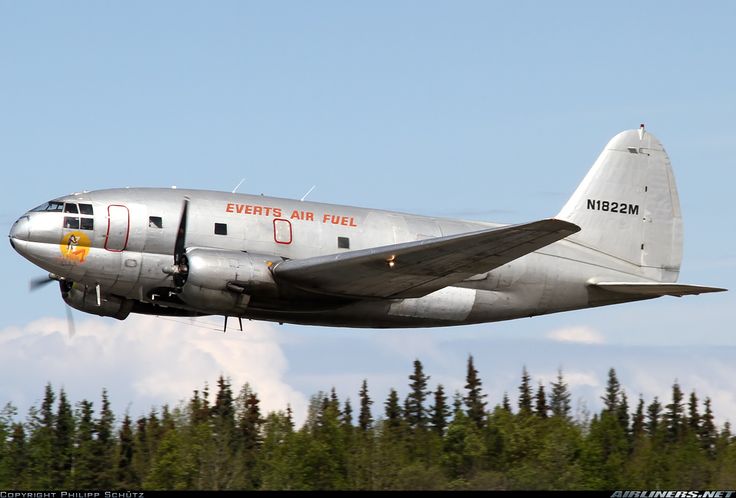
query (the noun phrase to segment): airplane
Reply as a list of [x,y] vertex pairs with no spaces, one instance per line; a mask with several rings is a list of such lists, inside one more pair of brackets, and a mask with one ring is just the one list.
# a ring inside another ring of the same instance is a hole
[[679,200],[670,161],[661,143],[641,125],[638,129],[623,131],[610,140],[577,189],[555,217],[514,225],[466,221],[256,195],[171,188],[129,188],[86,191],[57,198],[28,211],[15,222],[9,233],[11,246],[25,258],[50,273],[44,282],[58,281],[64,302],[80,311],[123,320],[131,313],[167,316],[220,316],[242,318],[311,325],[375,328],[435,327],[499,321],[660,297],[726,291],[721,288],[677,283],[682,256],[683,229]]

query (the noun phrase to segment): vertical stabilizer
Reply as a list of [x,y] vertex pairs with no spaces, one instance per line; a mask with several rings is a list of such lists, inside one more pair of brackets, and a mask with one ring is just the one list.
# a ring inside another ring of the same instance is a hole
[[557,217],[579,225],[583,229],[569,239],[633,266],[635,271],[645,277],[664,282],[675,282],[678,276],[682,255],[682,221],[678,195],[670,161],[660,142],[642,126],[639,130],[629,130],[618,134],[609,142],[579,186]]

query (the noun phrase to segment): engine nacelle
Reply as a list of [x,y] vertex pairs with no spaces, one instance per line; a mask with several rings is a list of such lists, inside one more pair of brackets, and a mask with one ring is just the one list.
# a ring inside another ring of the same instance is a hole
[[267,297],[277,297],[278,289],[269,267],[282,259],[272,256],[235,251],[201,248],[187,250],[186,256],[187,276],[179,296],[182,301],[196,308],[215,314],[226,314],[235,313],[246,310],[252,296]]
[[62,281],[60,284],[62,297],[67,304],[76,309],[84,312],[101,316],[113,317],[119,320],[124,320],[129,315],[134,304],[133,300],[110,295],[105,296],[101,296],[100,305],[97,304],[97,294],[95,288],[88,288],[81,284],[72,284]]

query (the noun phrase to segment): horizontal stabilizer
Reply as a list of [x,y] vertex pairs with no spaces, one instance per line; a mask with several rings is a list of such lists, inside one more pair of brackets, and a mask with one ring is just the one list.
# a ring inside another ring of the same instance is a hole
[[571,223],[553,218],[524,224],[499,227],[464,233],[304,259],[293,259],[279,263],[272,269],[276,280],[286,281],[304,290],[324,294],[357,298],[411,298],[420,297],[478,274],[484,273],[546,246],[579,231],[579,227]]
[[643,296],[655,297],[667,295],[679,297],[686,295],[695,295],[703,293],[720,292],[728,290],[721,288],[686,284],[670,283],[648,282],[599,282],[591,285],[599,288],[613,292]]

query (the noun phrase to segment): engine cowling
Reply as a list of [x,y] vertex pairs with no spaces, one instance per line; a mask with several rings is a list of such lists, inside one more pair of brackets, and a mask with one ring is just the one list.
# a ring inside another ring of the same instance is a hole
[[113,317],[119,320],[124,320],[129,315],[134,304],[133,300],[121,298],[121,297],[110,295],[101,296],[99,307],[97,301],[97,293],[95,288],[88,288],[81,284],[74,284],[64,281],[60,283],[62,297],[67,304],[73,308],[84,312],[101,316]]
[[243,311],[248,307],[251,297],[277,297],[278,289],[269,267],[282,259],[273,256],[235,251],[201,248],[193,248],[185,253],[186,278],[179,294],[180,299],[191,306],[215,314],[225,314]]

